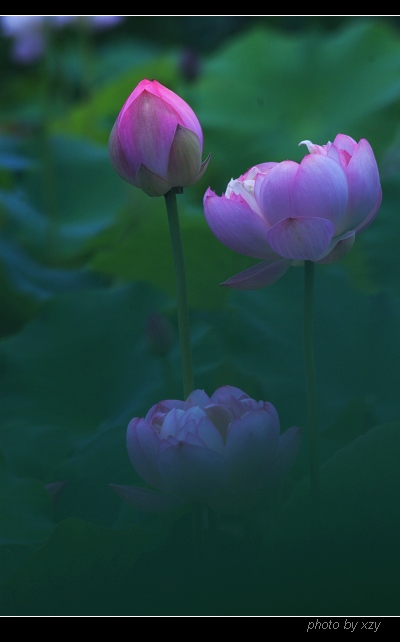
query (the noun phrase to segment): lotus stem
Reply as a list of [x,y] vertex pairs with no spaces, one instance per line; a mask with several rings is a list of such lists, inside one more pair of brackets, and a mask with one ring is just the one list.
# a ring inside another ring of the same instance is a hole
[[316,383],[316,379],[313,344],[313,323],[314,301],[314,262],[306,260],[304,265],[305,269],[304,308],[304,324],[303,328],[304,350],[307,390],[308,424],[309,457],[310,473],[310,489],[311,505],[315,512],[318,510],[320,491],[319,468],[318,443],[317,404]]
[[176,194],[181,192],[181,188],[172,188],[165,196],[169,227],[173,253],[175,270],[176,291],[180,344],[182,367],[183,391],[185,400],[194,389],[194,380],[190,337],[189,314],[186,280],[186,274],[178,211],[176,198]]

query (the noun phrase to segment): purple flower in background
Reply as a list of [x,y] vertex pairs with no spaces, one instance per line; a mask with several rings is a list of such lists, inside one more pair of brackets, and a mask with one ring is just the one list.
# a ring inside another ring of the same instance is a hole
[[62,27],[67,26],[73,23],[80,22],[95,30],[99,30],[112,28],[121,22],[124,18],[124,16],[50,16],[51,24],[58,27]]
[[208,188],[204,198],[204,209],[207,222],[215,236],[224,244],[238,253],[262,259],[263,262],[229,279],[223,285],[239,289],[255,289],[272,284],[285,273],[293,261],[308,260],[320,263],[328,263],[338,261],[348,253],[354,243],[355,235],[370,225],[377,213],[381,203],[382,194],[377,164],[371,147],[367,140],[361,139],[358,144],[349,136],[338,134],[333,142],[320,147],[306,140],[299,144],[306,144],[310,153],[299,164],[290,160],[279,163],[270,162],[255,166],[238,179],[230,181],[225,194],[219,197]]
[[95,30],[111,28],[118,24],[125,17],[121,16],[0,16],[1,31],[4,35],[13,38],[12,49],[11,54],[14,61],[20,63],[27,64],[32,63],[40,59],[44,53],[46,48],[46,37],[45,30],[46,26],[50,28],[61,28],[81,21],[89,27]]
[[163,196],[172,188],[189,186],[197,182],[205,172],[209,161],[209,156],[202,164],[203,140],[203,133],[196,115],[187,103],[176,94],[156,81],[144,79],[138,85],[124,104],[110,135],[109,150],[112,165],[121,178],[146,192],[150,196]]
[[124,18],[124,16],[88,16],[89,23],[92,28],[98,30],[108,29],[114,27],[121,22]]
[[41,58],[45,49],[45,40],[43,32],[43,16],[1,16],[1,28],[3,35],[13,38],[11,54],[13,59],[17,62],[29,64]]
[[202,390],[193,391],[185,402],[177,400],[165,400],[152,407],[144,419],[134,418],[129,424],[127,431],[127,450],[133,466],[140,477],[160,492],[138,487],[112,486],[117,493],[138,509],[152,512],[173,510],[189,502],[202,502],[223,513],[239,513],[254,504],[261,493],[287,473],[296,458],[300,442],[300,430],[296,427],[291,428],[281,435],[278,415],[273,405],[262,401],[257,402],[236,387],[222,386],[210,397]]

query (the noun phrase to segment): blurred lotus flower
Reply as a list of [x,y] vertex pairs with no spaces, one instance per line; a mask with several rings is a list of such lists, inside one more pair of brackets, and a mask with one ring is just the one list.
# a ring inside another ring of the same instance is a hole
[[354,243],[355,235],[371,224],[380,206],[382,195],[377,164],[371,147],[367,140],[361,139],[358,144],[349,136],[338,134],[333,142],[320,147],[306,140],[299,144],[306,144],[310,153],[299,164],[291,161],[265,163],[252,168],[237,180],[231,180],[224,195],[220,198],[208,188],[204,198],[204,207],[206,219],[212,231],[221,242],[236,252],[264,260],[259,264],[229,279],[223,285],[239,289],[255,289],[272,284],[284,274],[294,260],[308,260],[320,263],[328,263],[338,261],[348,253]]
[[43,31],[43,16],[1,16],[1,30],[4,35],[13,39],[11,53],[11,55],[14,61],[24,63],[30,63],[36,61],[43,55],[45,48],[45,39]]
[[155,80],[146,80],[141,81],[126,101],[111,132],[109,143],[110,159],[116,171],[123,179],[146,192],[149,196],[163,196],[172,188],[189,186],[197,182],[203,175],[209,162],[209,157],[203,164],[201,160],[203,149],[203,133],[199,122],[194,112],[185,101]]
[[300,430],[294,426],[281,435],[278,415],[274,407],[268,402],[256,402],[238,388],[226,386],[219,388],[210,398],[204,391],[198,390],[193,391],[186,401],[170,400],[162,401],[151,408],[144,419],[134,418],[129,424],[127,431],[127,447],[130,459],[138,475],[161,493],[147,489],[122,486],[112,486],[116,492],[139,510],[152,511],[169,511],[190,502],[202,502],[223,513],[238,513],[253,505],[261,493],[284,475],[293,463],[298,451],[300,439]]
[[46,38],[46,28],[61,28],[70,25],[79,21],[87,25],[89,29],[99,30],[113,27],[125,18],[121,16],[20,16],[0,16],[1,29],[4,35],[13,38],[11,55],[15,62],[28,64],[36,61],[40,59],[44,53],[47,45]]
[[95,30],[99,30],[112,28],[121,22],[124,18],[124,16],[70,16],[50,16],[51,23],[58,27],[63,27],[79,22]]
[[124,20],[125,16],[88,16],[90,26],[94,29],[99,30],[107,29],[115,27],[118,24],[123,20]]

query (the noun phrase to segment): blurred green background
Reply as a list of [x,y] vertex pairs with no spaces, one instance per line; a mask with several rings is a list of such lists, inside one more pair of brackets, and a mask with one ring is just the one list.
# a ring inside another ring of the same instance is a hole
[[[350,614],[398,615],[399,576],[400,260],[400,19],[343,17],[129,16],[110,29],[95,30],[83,18],[58,29],[46,22],[41,32],[43,51],[33,60],[16,60],[15,38],[3,34],[0,39],[0,306],[0,606],[2,615],[334,615]],[[108,484],[140,484],[125,451],[125,432],[128,421],[162,399],[182,397],[173,268],[164,199],[150,197],[124,182],[112,171],[107,150],[108,135],[126,98],[142,78],[154,78],[180,95],[196,112],[204,131],[204,157],[211,152],[211,162],[203,179],[178,198],[187,268],[196,384],[210,395],[219,385],[235,385],[254,398],[270,401],[278,410],[283,431],[295,424],[304,430],[299,460],[285,482],[266,497],[256,514],[221,521],[201,562],[193,555],[189,515],[155,517],[138,514],[115,495]],[[230,179],[263,161],[301,160],[306,150],[297,144],[305,138],[322,145],[339,133],[370,140],[381,174],[383,202],[375,222],[360,235],[346,260],[316,270],[315,340],[321,444],[322,506],[318,527],[309,516],[308,499],[305,379],[302,352],[303,269],[294,267],[272,287],[250,293],[224,290],[218,284],[255,262],[223,247],[211,234],[203,216],[202,197],[208,186],[221,195]],[[160,349],[166,325],[168,340]]]

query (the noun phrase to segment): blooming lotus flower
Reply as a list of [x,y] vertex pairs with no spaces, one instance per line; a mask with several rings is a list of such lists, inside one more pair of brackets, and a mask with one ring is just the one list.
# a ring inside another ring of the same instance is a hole
[[203,175],[209,162],[209,157],[202,164],[203,134],[199,121],[190,106],[173,92],[154,80],[145,80],[140,82],[124,104],[110,135],[109,148],[111,162],[115,170],[123,179],[146,192],[150,196],[163,196],[172,188],[189,186],[197,182]]
[[294,261],[307,260],[319,263],[330,263],[340,260],[349,252],[357,234],[371,224],[377,213],[381,203],[382,194],[377,164],[370,144],[363,138],[358,144],[349,136],[338,134],[333,142],[323,146],[315,145],[308,140],[301,143],[307,145],[309,153],[299,164],[290,160],[279,163],[269,162],[253,167],[238,179],[230,181],[225,194],[219,197],[208,188],[204,198],[204,207],[206,219],[212,231],[221,242],[236,252],[263,260],[263,262],[231,278],[223,284],[238,289],[254,289],[269,285],[281,277]]
[[179,507],[188,502],[202,502],[221,512],[234,513],[240,512],[256,500],[260,493],[283,476],[290,468],[298,452],[301,431],[295,426],[280,435],[279,417],[273,405],[262,401],[257,402],[237,388],[230,386],[219,387],[210,398],[203,390],[194,390],[185,401],[173,400],[162,401],[151,408],[144,419],[135,418],[129,423],[127,431],[127,449],[131,461],[139,477],[162,493],[147,489],[122,486],[113,486],[117,493],[138,509],[150,511],[168,511]]

